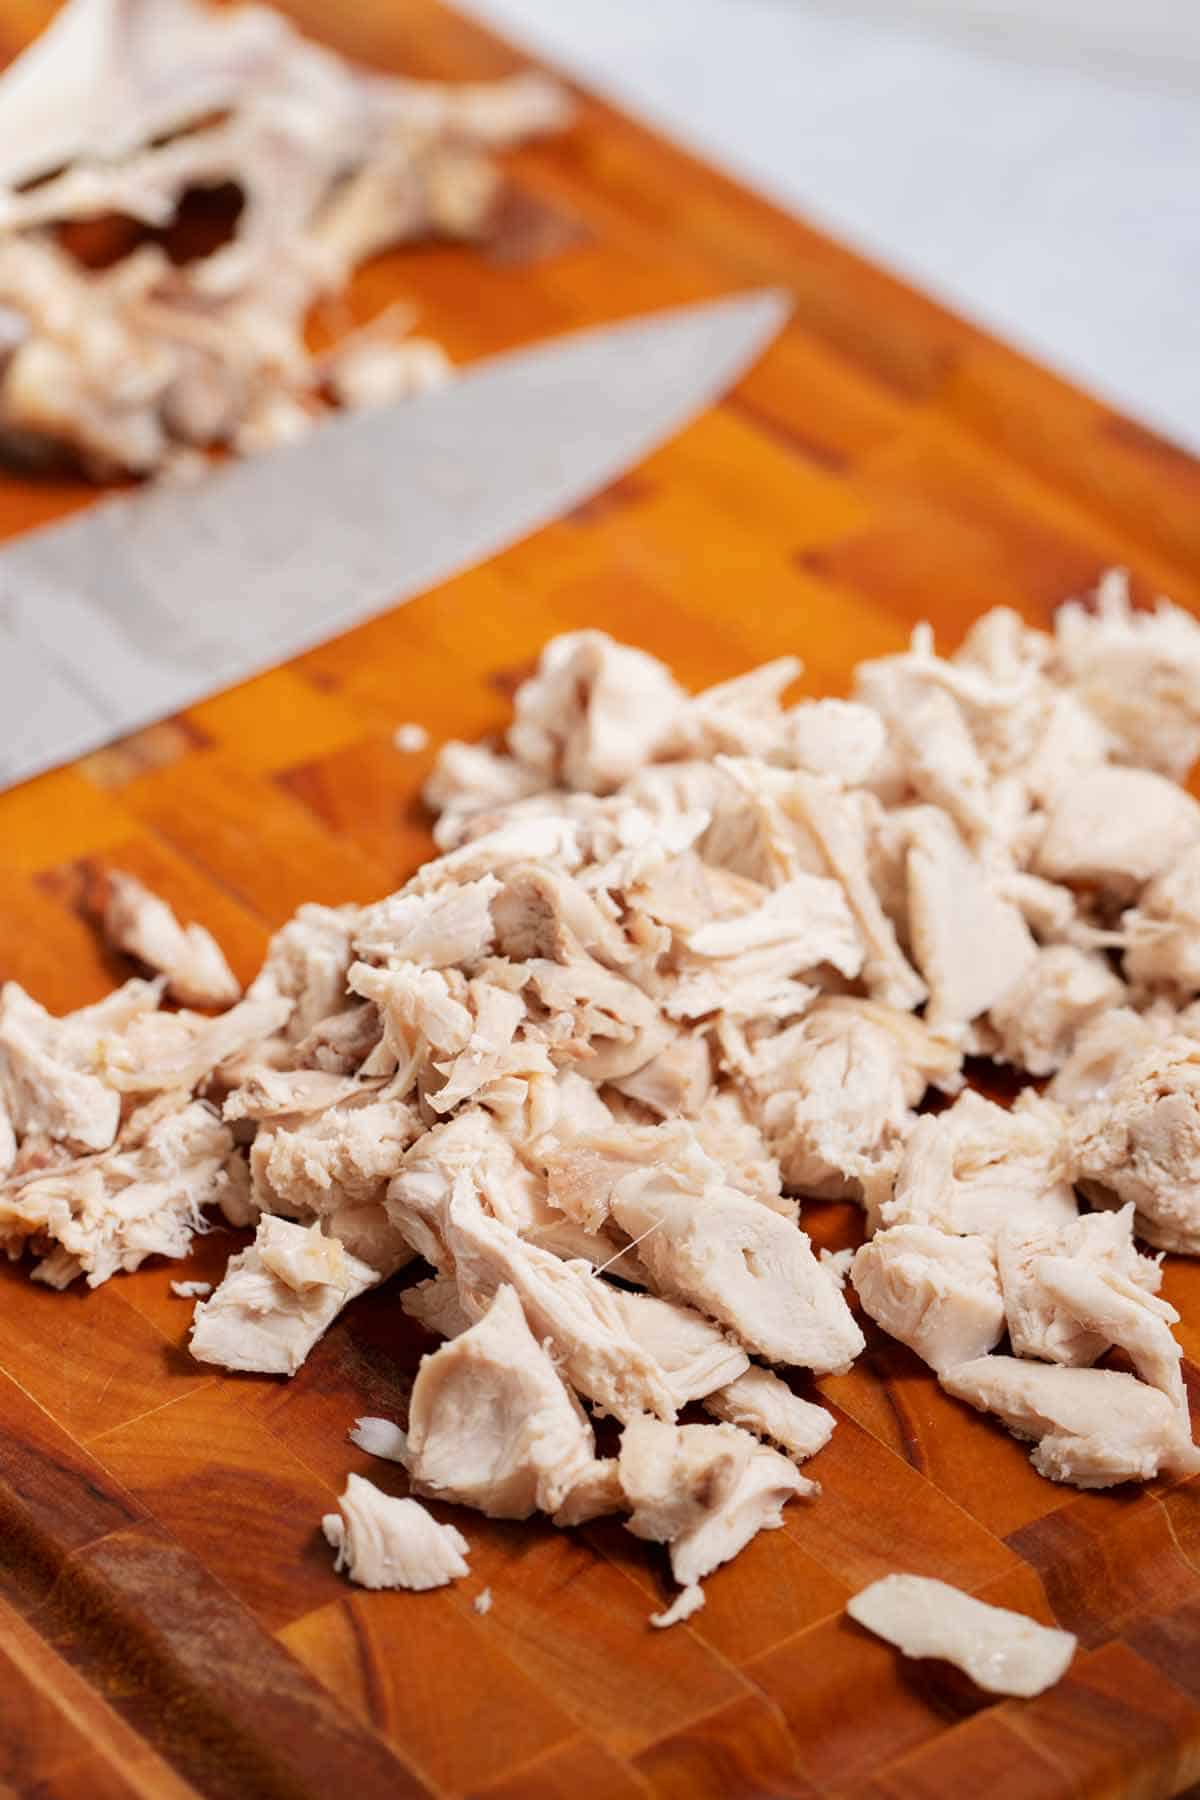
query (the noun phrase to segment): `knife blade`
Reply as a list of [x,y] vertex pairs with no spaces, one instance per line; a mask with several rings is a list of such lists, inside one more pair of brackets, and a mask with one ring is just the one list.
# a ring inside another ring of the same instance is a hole
[[36,529],[0,547],[0,787],[89,751],[319,643],[487,558],[578,504],[639,460],[712,401],[753,361],[782,325],[790,307],[782,293],[763,291],[579,332],[472,366],[444,389],[381,410],[334,417],[304,440],[255,459],[221,465],[194,483],[109,498],[61,523]]

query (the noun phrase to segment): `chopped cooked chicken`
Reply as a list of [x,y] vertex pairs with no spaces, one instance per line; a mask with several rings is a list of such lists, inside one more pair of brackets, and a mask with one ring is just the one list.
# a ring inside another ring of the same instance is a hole
[[536,675],[520,687],[515,700],[515,720],[508,733],[508,746],[519,763],[543,777],[547,786],[558,784],[584,792],[609,793],[621,785],[672,735],[686,698],[664,665],[643,652],[620,645],[600,631],[581,631],[554,639],[543,652]]
[[1035,942],[1018,908],[998,896],[948,820],[927,808],[914,813],[909,827],[908,878],[908,912],[914,959],[930,991],[925,1020],[931,1030],[954,1034],[998,1002],[1027,974],[1037,955]]
[[940,1380],[947,1391],[978,1409],[996,1413],[1017,1436],[1035,1441],[1032,1464],[1045,1477],[1087,1488],[1102,1488],[1133,1479],[1150,1480],[1160,1473],[1184,1476],[1200,1472],[1200,1455],[1170,1398],[1128,1374],[1104,1369],[1069,1368],[992,1354],[943,1373]]
[[293,1375],[345,1305],[379,1279],[378,1271],[348,1253],[337,1239],[325,1236],[318,1225],[306,1227],[266,1215],[259,1222],[255,1242],[230,1260],[225,1276],[212,1298],[196,1306],[190,1344],[191,1354],[200,1361],[233,1369]]
[[1019,1613],[985,1603],[955,1587],[935,1579],[896,1573],[871,1583],[847,1601],[847,1615],[912,1658],[934,1657],[954,1663],[986,1692],[1029,1698],[1045,1691],[1062,1677],[1074,1657],[1078,1641],[1072,1633],[1043,1626]]
[[548,1345],[571,1385],[617,1419],[626,1419],[644,1411],[673,1420],[676,1407],[667,1371],[634,1339],[614,1289],[582,1262],[568,1261],[520,1239],[512,1230],[486,1214],[469,1175],[457,1175],[445,1212],[444,1233],[464,1310],[478,1320],[499,1287],[510,1283],[539,1342]]
[[1171,1037],[1133,1060],[1105,1095],[1084,1108],[1073,1125],[1072,1140],[1077,1177],[1089,1194],[1136,1205],[1138,1233],[1159,1248],[1200,1252],[1200,1043],[1195,1038]]
[[1069,1224],[1078,1214],[1069,1176],[1073,1167],[1066,1115],[1052,1102],[1026,1092],[1010,1112],[969,1090],[943,1113],[921,1117],[905,1146],[893,1192],[877,1209],[882,1225],[927,1224],[953,1234],[991,1236],[1010,1223]]
[[177,1297],[189,1299],[206,1299],[213,1293],[213,1284],[202,1281],[172,1281],[169,1285],[171,1293]]
[[704,1316],[692,1308],[648,1294],[636,1294],[614,1289],[614,1295],[635,1341],[655,1359],[667,1375],[677,1407],[725,1392],[750,1370],[747,1354]]
[[735,1425],[776,1446],[797,1462],[809,1459],[827,1443],[834,1429],[835,1419],[825,1408],[801,1399],[779,1376],[753,1365],[728,1384],[705,1395],[704,1408],[719,1420]]
[[[1200,626],[1134,614],[1110,594],[1051,637],[1002,612],[981,620],[954,658],[936,656],[929,632],[861,673],[856,702],[783,704],[797,665],[786,658],[689,699],[657,661],[587,631],[550,645],[519,698],[507,752],[450,746],[432,780],[443,852],[373,906],[305,907],[278,933],[246,998],[218,1017],[160,1008],[165,982],[132,982],[100,1004],[56,1020],[11,984],[0,995],[0,1246],[42,1252],[42,1281],[99,1280],[153,1252],[182,1256],[206,1206],[259,1233],[195,1317],[196,1355],[237,1368],[291,1371],[350,1297],[419,1254],[433,1271],[390,1302],[443,1341],[417,1374],[410,1428],[360,1420],[353,1441],[406,1464],[417,1487],[511,1518],[541,1510],[560,1528],[630,1511],[635,1532],[668,1543],[683,1592],[657,1623],[674,1623],[700,1604],[699,1580],[809,1485],[792,1468],[827,1442],[834,1416],[793,1392],[791,1369],[843,1372],[865,1342],[843,1292],[849,1266],[866,1313],[930,1364],[946,1388],[1034,1440],[1037,1469],[1086,1487],[1197,1471],[1172,1308],[1157,1296],[1162,1271],[1133,1238],[1200,1253],[1200,960],[1193,956],[1200,808],[1164,777],[1200,730]],[[871,1237],[859,1250],[814,1253],[801,1214],[811,1197],[860,1200]],[[1006,1108],[963,1089],[968,1054],[1052,1079]],[[350,156],[330,233],[371,235],[380,197]],[[1112,635],[1136,646],[1164,704],[1162,720],[1116,681]],[[582,1403],[625,1426],[620,1455],[601,1457]],[[675,1425],[696,1404],[720,1423]],[[1137,1374],[1089,1366],[1113,1352]],[[447,220],[470,196],[441,194]],[[953,1103],[922,1115],[931,1088]]]
[[1124,943],[1123,967],[1131,984],[1148,990],[1163,990],[1184,1000],[1200,993],[1200,845],[1183,854],[1143,889],[1136,905],[1120,919]]
[[1058,883],[1094,885],[1118,898],[1130,899],[1200,840],[1200,804],[1166,777],[1141,769],[1106,767],[1097,769],[1063,785],[1053,800],[1034,859],[1035,872]]
[[721,1184],[718,1170],[708,1182],[686,1181],[675,1171],[649,1169],[624,1176],[613,1190],[612,1215],[635,1242],[640,1256],[660,1292],[688,1302],[730,1328],[746,1347],[769,1360],[825,1372],[846,1370],[863,1346],[862,1336],[838,1287],[815,1257],[808,1237],[786,1218]]
[[502,1285],[476,1324],[422,1360],[412,1393],[404,1461],[416,1493],[469,1505],[493,1517],[524,1518],[536,1510],[555,1514],[596,1460],[593,1431],[581,1407],[547,1353],[531,1333],[514,1288]]
[[[53,25],[0,80],[0,117],[13,150],[0,158],[0,295],[14,322],[0,392],[0,427],[13,448],[27,455],[69,447],[96,476],[166,469],[179,445],[230,444],[236,451],[268,447],[309,429],[328,403],[373,405],[424,389],[446,377],[446,358],[429,340],[403,337],[412,315],[395,308],[323,356],[309,355],[303,334],[311,303],[341,288],[358,262],[395,243],[427,234],[466,239],[481,233],[499,185],[487,151],[563,125],[567,106],[559,88],[533,73],[457,89],[359,71],[302,37],[283,17],[264,8],[225,10],[189,0],[149,0],[124,16],[106,0],[70,0]],[[71,221],[120,216],[157,229],[170,228],[188,191],[236,184],[244,198],[228,243],[182,264],[151,243],[94,272],[67,254],[54,234]]]
[[996,1234],[996,1255],[1010,1341],[1015,1354],[1073,1366],[1093,1363],[1116,1339],[1088,1327],[1084,1315],[1063,1298],[1062,1289],[1042,1280],[1042,1264],[1068,1261],[1073,1270],[1089,1272],[1115,1284],[1119,1293],[1148,1301],[1161,1285],[1162,1273],[1157,1261],[1139,1254],[1133,1240],[1133,1206],[1126,1206],[1118,1212],[1095,1212],[1058,1227],[1014,1223]]
[[1051,1075],[1066,1063],[1084,1026],[1098,1014],[1121,1004],[1127,990],[1101,954],[1066,944],[1052,944],[1040,949],[1013,985],[992,1005],[988,1018],[997,1040],[994,1053],[998,1060],[1020,1067],[1035,1076]]
[[836,997],[818,1003],[800,1022],[745,1048],[726,1030],[721,1038],[730,1067],[745,1092],[790,1189],[823,1197],[858,1196],[882,1171],[893,1170],[905,1140],[916,1124],[914,1109],[931,1083],[953,1090],[960,1083],[961,1051],[933,1035],[918,1021],[867,1001]]
[[1094,611],[1074,602],[1059,609],[1055,619],[1055,649],[1062,676],[1119,744],[1121,760],[1182,781],[1200,752],[1200,631],[1192,615],[1162,600],[1153,611],[1134,611],[1123,572],[1112,570],[1102,581]]
[[731,1424],[670,1426],[650,1417],[636,1417],[624,1426],[618,1465],[620,1483],[630,1512],[627,1528],[638,1537],[668,1544],[674,1578],[686,1590],[740,1551],[759,1530],[780,1527],[782,1507],[794,1494],[814,1494],[818,1490],[787,1459],[758,1442],[754,1437]]
[[110,1046],[129,1033],[143,1015],[154,1014],[161,996],[161,984],[131,981],[98,1004],[56,1019],[11,980],[0,987],[0,1098],[4,1103],[7,1121],[18,1143],[27,1136],[43,1136],[79,1152],[104,1150],[114,1142],[120,1115],[120,1096],[109,1079]]
[[220,1200],[234,1148],[232,1135],[209,1106],[175,1093],[161,1097],[132,1113],[111,1149],[76,1159],[61,1168],[11,1176],[0,1184],[0,1241],[13,1257],[30,1241],[36,1247],[54,1246],[35,1269],[35,1278],[63,1288],[82,1273],[93,1288],[121,1269],[136,1269],[150,1254],[178,1258],[187,1254],[193,1234],[203,1226],[203,1208]]
[[322,1531],[337,1554],[335,1570],[345,1571],[353,1582],[371,1589],[396,1588],[423,1591],[442,1586],[468,1575],[469,1543],[455,1527],[439,1524],[416,1499],[388,1496],[360,1475],[350,1473],[339,1503],[340,1512],[323,1516]]
[[993,1254],[986,1238],[955,1236],[930,1226],[908,1223],[879,1232],[858,1250],[852,1268],[853,1282],[867,1314],[939,1372],[984,1355],[996,1345],[1005,1329],[1005,1312]]
[[103,919],[105,933],[113,946],[138,960],[154,972],[165,976],[169,994],[182,1005],[220,1008],[239,1000],[242,990],[214,937],[198,923],[182,927],[169,905],[132,876],[114,870],[109,877],[109,895]]

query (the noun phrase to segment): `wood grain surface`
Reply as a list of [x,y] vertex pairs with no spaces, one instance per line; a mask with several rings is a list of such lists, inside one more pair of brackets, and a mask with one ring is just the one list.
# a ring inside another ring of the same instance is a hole
[[[179,1266],[148,1267],[92,1293],[51,1294],[6,1264],[0,1282],[0,1790],[52,1800],[489,1796],[494,1800],[699,1800],[706,1796],[1164,1796],[1200,1781],[1200,1484],[1086,1495],[1038,1479],[1014,1440],[944,1395],[915,1356],[876,1333],[851,1373],[816,1383],[839,1426],[812,1468],[824,1491],[709,1581],[707,1610],[666,1634],[646,1626],[665,1594],[665,1558],[609,1521],[573,1533],[459,1517],[472,1545],[470,1580],[428,1595],[354,1593],[335,1573],[317,1524],[352,1468],[400,1492],[400,1470],[369,1462],[344,1435],[357,1413],[403,1416],[424,1337],[398,1309],[394,1284],[355,1303],[292,1382],[215,1375],[186,1356],[190,1306],[168,1292]],[[359,318],[401,293],[462,360],[577,325],[772,282],[795,296],[795,322],[729,399],[600,497],[494,561],[282,668],[0,798],[0,968],[57,1010],[94,999],[126,971],[98,947],[82,913],[88,883],[103,866],[130,868],[219,935],[241,977],[253,974],[270,931],[302,900],[365,900],[396,886],[431,849],[417,794],[431,758],[394,749],[394,726],[415,719],[437,739],[502,727],[513,687],[548,634],[596,624],[664,656],[694,685],[797,648],[812,692],[842,692],[855,660],[899,647],[919,618],[953,641],[980,607],[1007,603],[1037,623],[1114,561],[1129,566],[1141,597],[1161,590],[1200,610],[1200,466],[596,102],[581,96],[578,125],[564,138],[517,153],[494,239],[482,253],[423,247],[381,259],[359,277],[348,307]],[[1082,1650],[1064,1682],[1033,1702],[988,1701],[943,1665],[906,1663],[842,1617],[849,1592],[895,1567],[930,1573],[1078,1632]],[[429,0],[290,0],[311,32],[382,66],[450,78],[490,76],[515,66],[511,52]],[[11,532],[82,500],[75,483],[0,485],[0,531]],[[1192,1396],[1200,1400],[1200,1266],[1168,1258],[1165,1293],[1180,1309]],[[856,1242],[855,1208],[810,1204],[804,1221],[820,1245]],[[10,53],[45,20],[43,0],[4,0],[0,48]],[[186,1275],[215,1280],[241,1236],[218,1230],[198,1242]]]

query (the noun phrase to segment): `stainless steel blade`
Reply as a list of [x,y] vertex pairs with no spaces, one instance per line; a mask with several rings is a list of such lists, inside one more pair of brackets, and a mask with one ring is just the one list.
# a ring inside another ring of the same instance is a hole
[[122,496],[0,546],[0,785],[7,785],[157,719],[341,632],[379,609],[405,601],[557,517],[643,457],[721,393],[772,339],[788,313],[787,299],[769,290],[581,332],[474,366],[443,390],[381,411],[332,418],[308,439],[253,460],[223,465],[195,484]]

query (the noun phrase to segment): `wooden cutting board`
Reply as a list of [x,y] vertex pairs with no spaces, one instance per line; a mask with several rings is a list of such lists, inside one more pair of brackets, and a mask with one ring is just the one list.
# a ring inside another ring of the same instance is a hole
[[[575,1533],[459,1517],[472,1545],[470,1580],[430,1595],[355,1593],[334,1572],[317,1524],[353,1468],[398,1491],[400,1474],[354,1451],[344,1434],[360,1412],[402,1417],[422,1341],[388,1289],[356,1303],[293,1381],[213,1376],[184,1350],[191,1306],[168,1292],[178,1267],[148,1267],[92,1293],[51,1294],[5,1266],[0,1322],[0,1786],[57,1800],[490,1795],[492,1800],[791,1795],[1168,1795],[1200,1779],[1200,1483],[1085,1496],[1040,1480],[1013,1439],[944,1396],[916,1358],[876,1333],[851,1374],[815,1384],[839,1423],[813,1468],[824,1490],[707,1583],[708,1607],[688,1625],[658,1634],[646,1622],[665,1596],[665,1557],[609,1521]],[[415,249],[363,273],[350,302],[356,316],[407,293],[457,357],[468,358],[565,328],[774,281],[794,294],[796,322],[741,387],[670,446],[571,517],[413,604],[135,738],[0,797],[0,968],[57,1010],[95,999],[127,971],[99,949],[81,913],[88,882],[101,866],[130,868],[220,935],[242,977],[253,974],[270,932],[303,900],[364,901],[396,886],[432,847],[417,795],[431,757],[393,748],[395,725],[414,719],[439,739],[502,727],[513,687],[550,633],[595,624],[664,656],[694,685],[799,648],[812,692],[842,691],[856,659],[898,648],[920,618],[951,643],[981,607],[1006,603],[1037,623],[1114,561],[1132,569],[1137,587],[1200,608],[1200,470],[1198,464],[586,97],[572,133],[511,158],[512,192],[489,250]],[[941,1665],[905,1664],[842,1617],[847,1594],[894,1568],[930,1573],[1078,1632],[1082,1650],[1064,1682],[1034,1702],[989,1702]],[[429,0],[359,0],[354,8],[291,0],[306,29],[380,65],[449,78],[493,76],[515,66],[509,51]],[[8,481],[0,489],[0,528],[11,531],[79,501],[78,486]],[[1200,1377],[1200,1267],[1169,1258],[1164,1291],[1179,1308],[1194,1394]],[[856,1242],[855,1208],[811,1204],[804,1222],[822,1245]],[[215,1280],[239,1238],[214,1230],[181,1273]],[[42,0],[8,0],[3,49],[13,51],[45,18]]]

